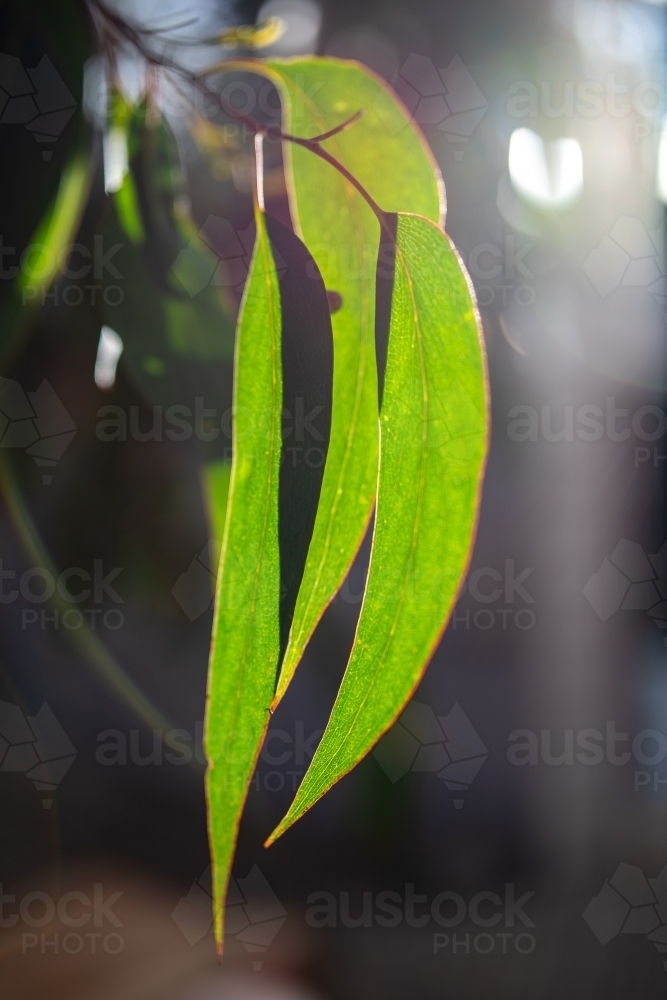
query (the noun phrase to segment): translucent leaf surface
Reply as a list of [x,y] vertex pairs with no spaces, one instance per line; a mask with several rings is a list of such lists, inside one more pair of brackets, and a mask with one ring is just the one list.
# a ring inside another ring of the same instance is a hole
[[223,933],[223,908],[242,808],[269,717],[268,710],[274,690],[279,653],[280,564],[278,538],[278,500],[281,441],[281,406],[282,396],[280,306],[278,278],[263,218],[258,212],[257,237],[237,330],[234,408],[251,410],[255,418],[240,432],[240,422],[235,420],[232,470],[216,596],[208,687],[205,746],[209,765],[206,780],[210,841],[213,861],[214,927],[217,946],[221,950]]
[[[333,355],[332,333],[326,290],[311,256],[301,241],[277,220],[259,214],[256,245],[238,327],[235,376],[233,457],[217,591],[209,680],[207,731],[209,821],[213,859],[216,938],[222,944],[222,909],[240,816],[269,717],[280,653],[286,642],[317,509],[329,436]],[[293,444],[295,403],[299,401],[312,412],[321,445],[321,462],[310,461],[308,448]],[[219,466],[208,484],[217,508],[214,517],[220,523],[224,498],[224,467]]]
[[426,218],[400,214],[397,223],[395,269],[381,419],[381,442],[377,513],[367,585],[351,657],[326,730],[290,810],[269,840],[273,841],[365,756],[406,705],[424,670],[451,613],[468,562],[475,526],[488,436],[485,364],[471,287],[457,255],[445,234]]

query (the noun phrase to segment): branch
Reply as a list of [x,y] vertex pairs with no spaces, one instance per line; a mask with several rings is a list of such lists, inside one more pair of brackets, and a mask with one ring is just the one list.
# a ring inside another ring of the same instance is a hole
[[365,111],[361,109],[344,122],[322,134],[311,138],[311,142],[319,143],[340,133],[348,128],[359,120],[365,115]]
[[99,0],[87,0],[95,21],[95,11],[101,17],[100,34],[103,47],[107,55],[110,32],[106,30],[107,25],[123,39],[131,44],[151,67],[160,68],[171,72],[194,86],[204,95],[218,104],[223,113],[246,126],[256,135],[265,135],[301,146],[331,165],[353,186],[370,207],[387,236],[394,243],[395,237],[392,227],[388,224],[385,214],[362,184],[342,163],[321,147],[320,143],[352,126],[365,114],[361,109],[350,118],[326,132],[311,139],[290,135],[277,126],[265,125],[237,109],[206,84],[201,75],[191,72],[167,56],[153,52],[143,39],[149,32],[126,21],[108,8]]

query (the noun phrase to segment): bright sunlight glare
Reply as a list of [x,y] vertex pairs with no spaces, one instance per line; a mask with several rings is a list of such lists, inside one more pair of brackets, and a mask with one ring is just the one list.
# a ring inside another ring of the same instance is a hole
[[542,209],[557,209],[567,206],[577,199],[583,188],[583,161],[581,147],[575,138],[563,138],[547,143],[538,135],[528,128],[521,128],[512,133],[509,146],[509,173],[514,188],[525,200]]
[[104,325],[101,329],[94,371],[94,380],[99,389],[106,390],[112,388],[115,383],[117,365],[123,350],[123,344],[119,335],[111,327]]
[[106,193],[113,193],[119,190],[128,171],[128,154],[126,132],[120,128],[112,128],[104,134],[103,143],[104,181]]

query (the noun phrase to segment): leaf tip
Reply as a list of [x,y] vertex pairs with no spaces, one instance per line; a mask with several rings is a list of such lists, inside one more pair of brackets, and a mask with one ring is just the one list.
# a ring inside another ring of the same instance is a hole
[[279,687],[276,691],[268,709],[270,715],[273,715],[277,708],[282,698],[283,692]]
[[215,940],[215,947],[218,966],[222,963],[224,947],[224,940],[222,926],[216,923],[214,932]]
[[224,948],[224,907],[221,902],[214,898],[213,919],[213,930],[217,960],[218,964],[222,963]]
[[268,848],[273,845],[278,838],[283,834],[292,823],[294,821],[289,821],[287,816],[283,818],[283,819],[264,842],[264,847]]

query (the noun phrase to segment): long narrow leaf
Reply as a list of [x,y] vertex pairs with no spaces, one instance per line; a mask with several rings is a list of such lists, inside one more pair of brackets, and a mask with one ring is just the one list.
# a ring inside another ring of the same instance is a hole
[[381,419],[380,467],[376,521],[367,585],[353,650],[328,726],[290,810],[266,843],[271,843],[360,761],[399,715],[421,677],[452,610],[469,555],[475,528],[487,438],[487,410],[485,365],[472,291],[459,259],[445,234],[425,218],[401,213],[397,220],[395,273]]
[[[331,418],[333,350],[331,324],[325,287],[313,259],[297,236],[275,219],[258,214],[257,240],[237,332],[232,472],[226,503],[223,465],[209,478],[210,496],[215,500],[218,527],[226,508],[210,667],[206,744],[209,761],[208,784],[209,823],[213,863],[215,930],[219,949],[222,942],[224,900],[240,818],[252,774],[268,722],[280,654],[286,641],[318,505]],[[316,462],[307,448],[291,443],[295,402],[317,412],[316,426],[321,442]]]
[[241,813],[269,717],[268,709],[274,691],[279,652],[280,567],[278,541],[278,497],[281,442],[282,381],[280,348],[281,330],[279,283],[263,216],[258,211],[256,241],[237,330],[234,404],[236,413],[253,413],[240,432],[238,419],[234,422],[232,471],[217,587],[208,685],[205,741],[208,766],[206,786],[213,871],[214,927],[217,949],[222,951],[223,909]]

